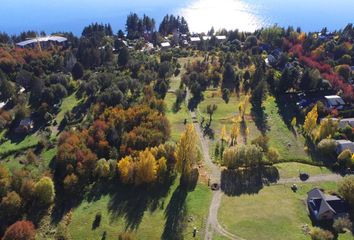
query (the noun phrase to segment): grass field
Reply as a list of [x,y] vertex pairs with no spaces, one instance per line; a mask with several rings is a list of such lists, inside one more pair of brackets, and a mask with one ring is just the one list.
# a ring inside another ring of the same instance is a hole
[[8,152],[14,152],[29,148],[36,146],[39,140],[39,138],[37,134],[35,133],[28,135],[23,139],[19,142],[13,142],[10,140],[5,141],[4,143],[0,144],[0,155],[5,154]]
[[[73,210],[71,224],[67,227],[73,239],[93,240],[100,239],[105,231],[107,235],[107,239],[117,239],[118,234],[127,230],[125,228],[126,224],[123,212],[121,217],[115,217],[108,209],[111,198],[107,195],[94,202],[90,202],[85,201],[77,208]],[[184,239],[192,239],[192,231],[194,226],[198,228],[200,234],[204,233],[203,229],[204,227],[208,212],[209,204],[211,200],[211,192],[206,186],[199,184],[195,190],[195,191],[189,193],[186,199],[187,216],[193,218],[193,221],[187,223],[184,229]],[[147,210],[143,213],[142,220],[135,231],[133,233],[137,239],[160,239],[164,229],[166,221],[165,216],[165,211],[177,187],[179,181],[176,180],[164,202],[163,207],[159,207],[153,211]],[[99,211],[102,215],[102,218],[100,226],[93,230],[92,226],[95,216]]]
[[[232,233],[236,234],[246,239],[269,240],[267,239],[278,240],[302,240],[309,239],[309,237],[304,235],[301,228],[305,224],[311,225],[310,217],[308,217],[305,203],[306,193],[314,187],[320,187],[324,189],[328,192],[335,191],[336,187],[336,183],[330,182],[316,184],[308,183],[298,185],[299,189],[298,193],[293,193],[290,188],[291,184],[283,185],[274,185],[263,188],[257,195],[242,195],[239,197],[233,197],[223,196],[221,206],[219,210],[218,218],[223,227]],[[346,239],[345,235],[340,239]]]
[[309,174],[311,176],[322,174],[327,174],[332,172],[328,169],[329,168],[323,167],[313,166],[311,165],[293,162],[288,162],[290,163],[283,163],[275,164],[274,166],[278,169],[280,177],[281,178],[289,178],[298,177],[300,172],[305,172]]
[[80,100],[76,98],[76,96],[74,92],[73,94],[63,99],[62,103],[60,107],[60,110],[55,119],[58,124],[62,121],[66,112],[70,111],[76,106],[79,104]]
[[308,155],[304,149],[305,141],[302,135],[298,134],[294,134],[287,126],[284,122],[279,113],[279,109],[273,97],[268,97],[268,99],[264,102],[265,112],[267,115],[267,121],[269,129],[271,130],[266,133],[270,140],[269,145],[277,149],[280,155],[281,159],[289,160],[294,159],[301,159],[311,161]]

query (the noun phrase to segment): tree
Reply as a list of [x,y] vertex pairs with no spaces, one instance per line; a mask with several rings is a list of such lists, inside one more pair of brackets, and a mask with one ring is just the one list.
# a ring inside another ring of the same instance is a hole
[[262,150],[260,147],[253,145],[236,145],[224,151],[223,158],[223,165],[227,167],[229,169],[236,169],[242,167],[257,167],[261,165],[262,163],[263,155]]
[[338,185],[338,191],[341,196],[352,206],[354,206],[354,176],[346,176]]
[[95,173],[99,178],[107,178],[109,176],[110,172],[110,167],[108,162],[104,159],[100,159],[96,164]]
[[122,47],[120,50],[120,51],[118,55],[118,66],[122,67],[126,67],[128,63],[130,58],[130,54],[129,51],[127,47]]
[[37,198],[40,204],[47,205],[51,204],[54,200],[55,196],[55,191],[54,184],[51,178],[47,177],[42,177],[35,185],[35,195]]
[[348,149],[345,150],[338,155],[337,159],[338,161],[341,165],[346,167],[349,168],[352,166],[352,162],[351,160],[352,156],[352,152]]
[[32,222],[28,221],[17,221],[17,222],[8,227],[2,239],[3,240],[35,240],[35,236],[36,234],[34,226]]
[[217,110],[217,105],[213,104],[209,104],[208,106],[207,104],[207,110],[206,108],[207,112],[207,113],[209,116],[209,125],[210,125],[212,121],[212,117],[213,113]]
[[10,175],[8,169],[4,166],[0,164],[0,199],[5,195],[10,185],[10,181],[11,181]]
[[230,97],[230,90],[226,88],[223,88],[222,91],[222,97],[226,104],[227,102],[228,104]]
[[234,120],[231,128],[230,136],[231,144],[229,145],[233,146],[237,144],[237,137],[239,136],[240,132],[238,121]]
[[120,179],[123,183],[131,183],[133,179],[134,169],[134,165],[133,160],[131,156],[126,156],[118,162],[117,166],[118,168]]
[[71,72],[73,77],[75,80],[80,79],[83,77],[84,72],[82,64],[80,62],[76,62]]
[[315,129],[317,124],[318,114],[317,107],[317,103],[312,109],[306,116],[303,128],[304,128],[305,134],[310,137],[313,137],[313,132]]
[[5,101],[9,100],[13,95],[14,97],[15,92],[15,88],[11,82],[6,79],[1,77],[1,74],[0,76],[0,101]]
[[326,138],[331,138],[337,132],[339,123],[337,120],[334,120],[330,118],[325,118],[327,119],[322,119],[316,135],[316,140],[319,141]]
[[145,149],[144,151],[139,152],[139,155],[138,160],[136,166],[136,175],[135,184],[138,185],[145,183],[153,183],[157,178],[157,165],[155,157],[153,155],[149,149]]
[[181,183],[189,177],[192,170],[195,166],[196,164],[199,160],[199,155],[197,145],[197,135],[194,127],[192,124],[188,124],[185,131],[181,136],[177,146],[176,152],[177,166],[178,171],[181,173]]
[[63,183],[64,189],[70,193],[72,193],[77,192],[78,182],[79,180],[77,176],[73,173],[71,173],[64,178]]
[[336,142],[332,139],[323,139],[317,144],[317,148],[319,152],[323,154],[325,156],[331,155],[335,152],[336,146]]
[[15,218],[17,217],[21,210],[22,205],[22,201],[21,198],[16,192],[12,191],[13,192],[9,192],[5,197],[4,196],[0,203],[0,209],[2,213],[2,217],[11,218],[9,219]]

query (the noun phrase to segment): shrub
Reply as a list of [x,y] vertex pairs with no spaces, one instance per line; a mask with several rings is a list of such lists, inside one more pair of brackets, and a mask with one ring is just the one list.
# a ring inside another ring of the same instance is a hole
[[0,205],[1,215],[5,217],[9,217],[13,218],[17,217],[20,211],[22,205],[22,201],[21,198],[16,192],[12,191],[13,192],[9,192],[6,196],[2,198]]
[[240,167],[251,167],[258,166],[263,163],[262,162],[263,156],[262,149],[259,147],[255,145],[237,145],[235,146],[230,148],[226,150],[223,154],[223,165],[227,167],[229,169],[236,169]]
[[311,239],[314,240],[333,240],[334,238],[333,234],[329,231],[321,229],[322,228],[314,227],[310,232]]
[[339,193],[347,202],[353,206],[354,206],[354,193],[353,195],[354,189],[354,176],[346,176],[338,185],[338,191]]
[[342,165],[346,166],[347,167],[351,167],[351,160],[352,154],[350,150],[348,149],[344,150],[342,153],[341,152],[337,158],[339,163]]
[[329,155],[333,154],[336,148],[336,144],[334,140],[330,139],[322,139],[317,145],[317,149],[324,155]]
[[277,162],[279,159],[279,154],[277,150],[278,149],[270,148],[266,154],[267,157],[270,162],[273,163]]
[[8,227],[2,239],[3,240],[35,240],[35,235],[36,235],[33,223],[29,221],[17,221],[17,222]]
[[262,135],[259,136],[250,142],[254,145],[256,145],[260,147],[265,152],[267,152],[269,148],[268,144],[269,140],[269,137]]
[[334,220],[333,227],[336,231],[338,233],[342,233],[346,230],[344,229],[350,229],[348,230],[352,229],[352,223],[349,218],[345,217],[341,218],[338,218]]

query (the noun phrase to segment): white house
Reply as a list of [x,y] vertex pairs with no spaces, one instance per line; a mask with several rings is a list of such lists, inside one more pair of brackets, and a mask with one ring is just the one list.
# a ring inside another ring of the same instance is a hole
[[168,42],[162,42],[161,45],[162,48],[170,48],[171,46],[172,45]]

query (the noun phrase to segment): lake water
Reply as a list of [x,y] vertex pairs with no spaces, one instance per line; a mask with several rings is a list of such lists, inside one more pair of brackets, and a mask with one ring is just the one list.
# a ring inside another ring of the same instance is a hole
[[71,31],[78,35],[81,34],[83,27],[93,22],[111,23],[115,32],[120,28],[124,29],[125,19],[130,12],[143,13],[155,18],[158,24],[167,13],[179,14],[185,16],[189,24],[191,31],[200,32],[209,30],[213,25],[215,29],[225,28],[230,29],[237,29],[251,31],[261,27],[276,24],[283,26],[299,26],[306,31],[316,31],[325,26],[330,30],[343,28],[348,23],[354,23],[354,0],[179,0],[173,1],[167,0],[55,0],[0,0],[0,30],[13,34],[26,30],[43,30],[49,33],[57,31]]

